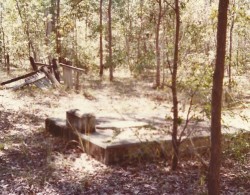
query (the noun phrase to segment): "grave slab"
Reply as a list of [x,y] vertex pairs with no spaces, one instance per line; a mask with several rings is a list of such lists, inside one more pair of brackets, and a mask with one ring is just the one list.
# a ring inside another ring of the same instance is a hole
[[[59,136],[65,139],[69,140],[73,139],[78,141],[80,140],[83,145],[85,152],[106,165],[115,164],[135,160],[163,158],[171,157],[172,149],[171,136],[164,131],[160,131],[155,129],[151,129],[146,123],[133,121],[105,120],[101,119],[96,121],[96,131],[90,134],[81,133],[71,129],[67,124],[65,119],[47,118],[45,122],[46,130],[56,136]],[[196,139],[193,141],[196,146],[208,144],[210,140],[206,137],[201,139]],[[190,144],[187,139],[182,146],[182,150],[189,150]]]
[[[52,134],[68,140],[75,140],[79,142],[85,152],[103,163],[107,165],[135,160],[162,158],[169,158],[172,154],[172,143],[171,135],[169,132],[153,127],[151,122],[147,123],[145,119],[139,120],[124,120],[112,117],[103,117],[97,118],[91,114],[85,114],[76,109],[66,112],[66,119],[47,118],[45,122],[46,130]],[[194,153],[199,152],[208,151],[210,144],[210,126],[194,124],[191,123],[186,132],[188,137],[182,136],[182,143],[180,147],[180,154],[192,156]],[[231,134],[237,132],[237,130],[233,128],[223,128],[222,133],[225,134]]]

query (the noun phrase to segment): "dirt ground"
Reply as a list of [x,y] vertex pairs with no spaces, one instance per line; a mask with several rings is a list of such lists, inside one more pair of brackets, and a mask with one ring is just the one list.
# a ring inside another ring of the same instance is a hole
[[[41,90],[31,86],[15,91],[0,89],[0,194],[110,194],[204,194],[206,190],[205,172],[199,162],[195,158],[181,161],[179,170],[175,172],[170,171],[169,160],[165,162],[132,162],[117,166],[105,166],[83,153],[76,143],[65,142],[46,133],[44,129],[44,120],[48,117],[65,117],[65,112],[70,109],[77,108],[86,112],[93,112],[98,117],[108,116],[127,120],[136,119],[147,119],[153,124],[158,121],[162,121],[172,115],[169,101],[171,97],[170,90],[152,90],[152,79],[135,79],[126,73],[120,73],[113,83],[109,82],[107,78],[101,79],[97,76],[89,75],[84,77],[81,93],[59,89]],[[224,158],[222,172],[222,194],[250,194],[250,162],[249,154],[243,163],[238,163]],[[250,123],[239,116],[250,117],[250,101],[244,101],[241,106],[236,108],[231,112],[224,112],[224,124],[237,128],[250,130]],[[13,70],[13,75],[9,76],[0,68],[0,83],[18,74]],[[185,117],[187,109],[181,110],[181,116]],[[245,89],[244,97],[249,98],[250,94]],[[201,124],[208,126],[210,121],[204,120]],[[162,128],[167,126],[163,124]]]

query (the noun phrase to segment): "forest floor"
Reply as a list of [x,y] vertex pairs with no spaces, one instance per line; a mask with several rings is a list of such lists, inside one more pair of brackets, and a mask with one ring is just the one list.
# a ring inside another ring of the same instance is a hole
[[[170,94],[167,90],[152,90],[152,79],[136,79],[125,74],[120,74],[112,84],[107,78],[101,79],[96,76],[86,76],[80,93],[69,92],[62,89],[54,90],[41,90],[31,86],[15,91],[0,89],[0,194],[64,194],[140,194],[206,194],[206,171],[197,158],[180,159],[180,165],[178,171],[170,171],[170,159],[165,162],[158,160],[149,162],[143,161],[125,162],[120,165],[108,166],[104,165],[85,154],[75,143],[66,143],[62,139],[53,137],[44,130],[44,122],[47,117],[64,117],[67,110],[75,108],[95,113],[96,116],[110,116],[124,119],[137,118],[144,118],[152,120],[165,119],[172,115],[171,111]],[[240,144],[234,145],[223,153],[223,157],[221,174],[222,180],[221,194],[250,194],[250,158],[249,143],[242,138]],[[224,112],[224,123],[232,127],[249,130],[250,124],[240,116],[250,117],[250,111],[249,104],[250,90],[249,81],[246,86],[240,86],[244,89],[249,89],[244,91],[245,101],[231,112]],[[13,75],[9,76],[0,68],[0,83],[18,74],[13,71]],[[185,118],[187,108],[179,113]],[[201,123],[205,126],[209,125],[209,121],[205,120]]]

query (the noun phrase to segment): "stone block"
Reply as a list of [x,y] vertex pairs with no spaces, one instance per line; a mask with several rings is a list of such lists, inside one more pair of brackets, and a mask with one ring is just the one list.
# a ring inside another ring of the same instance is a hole
[[83,113],[79,110],[77,109],[73,109],[75,110],[70,110],[66,112],[66,121],[67,127],[73,130],[73,131],[77,131],[80,133],[87,134],[91,134],[95,132],[96,130],[96,118],[93,114],[89,113]]
[[45,121],[45,127],[46,131],[51,133],[52,135],[64,138],[66,140],[78,140],[77,136],[71,131],[70,130],[66,125],[66,121],[62,119],[54,118],[47,118]]

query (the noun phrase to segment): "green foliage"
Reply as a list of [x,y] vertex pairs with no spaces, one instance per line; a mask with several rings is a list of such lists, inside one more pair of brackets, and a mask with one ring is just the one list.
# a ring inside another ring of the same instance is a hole
[[180,117],[178,117],[178,121],[177,124],[180,125],[183,123],[183,119]]
[[123,50],[119,49],[115,50],[114,51],[113,58],[113,62],[117,67],[123,65],[125,62],[125,52],[124,54]]
[[[209,97],[214,60],[216,30],[217,8],[216,3],[212,3],[189,0],[190,1],[180,2],[182,27],[181,32],[180,53],[178,79],[178,89],[190,95],[196,90],[200,92],[195,95],[197,99],[202,100],[202,105],[211,99]],[[156,25],[158,13],[158,6],[157,1],[145,0],[146,1],[137,0],[133,1],[115,0],[112,5],[112,28],[114,65],[118,67],[129,67],[132,72],[137,75],[155,69],[155,39]],[[49,36],[45,36],[48,22],[54,23],[53,19],[56,9],[51,0],[22,0],[18,0],[22,17],[20,17],[15,0],[9,1],[3,1],[2,18],[2,24],[5,34],[5,48],[12,59],[16,59],[21,64],[25,64],[28,58],[29,52],[28,46],[29,41],[25,32],[29,32],[30,38],[39,61],[47,62],[49,56],[58,57],[56,53],[56,32],[51,32]],[[108,54],[107,45],[108,39],[107,22],[107,1],[103,1],[103,27],[99,23],[99,1],[84,0],[80,1],[74,0],[61,0],[60,9],[60,23],[53,27],[59,27],[60,39],[62,46],[62,56],[72,60],[78,66],[88,66],[90,70],[95,69],[99,66],[99,36],[101,27],[103,32],[104,59]],[[233,50],[232,62],[234,75],[241,75],[249,69],[249,41],[248,37],[250,20],[249,7],[246,0],[241,0],[229,9],[230,15],[235,12],[235,20]],[[174,40],[175,32],[174,27],[175,13],[171,6],[163,0],[163,12],[162,21],[160,29],[160,42],[162,67],[170,63],[171,68],[173,60]],[[166,78],[170,77],[170,72],[166,72]],[[3,53],[3,44],[0,53]],[[229,23],[232,20],[230,16]]]
[[189,54],[187,59],[185,63],[185,66],[181,67],[179,71],[181,75],[184,75],[179,79],[178,84],[178,88],[181,93],[185,94],[185,96],[192,99],[192,104],[194,105],[198,105],[199,108],[201,113],[207,118],[209,118],[211,113],[211,108],[210,104],[211,100],[211,95],[210,97],[212,86],[212,79],[213,67],[207,62],[211,61],[210,56],[211,55],[207,56],[203,54],[199,54],[193,55]]
[[249,133],[242,132],[231,135],[226,135],[225,140],[226,147],[223,153],[224,157],[227,158],[229,157],[235,160],[240,162],[244,162],[246,160],[250,153],[250,138]]
[[137,75],[139,75],[147,71],[148,70],[153,70],[155,67],[155,55],[154,51],[150,50],[146,52],[141,56],[139,56],[136,60],[136,62],[129,68],[131,68],[130,71]]
[[0,143],[0,152],[2,149],[3,151],[5,147],[3,143]]

